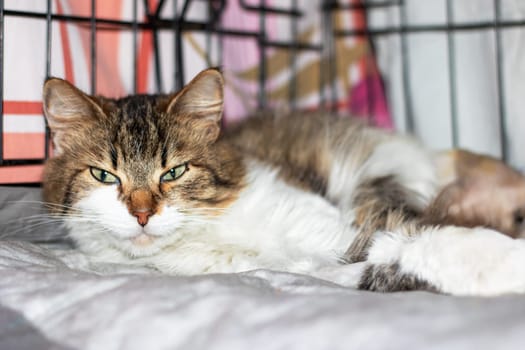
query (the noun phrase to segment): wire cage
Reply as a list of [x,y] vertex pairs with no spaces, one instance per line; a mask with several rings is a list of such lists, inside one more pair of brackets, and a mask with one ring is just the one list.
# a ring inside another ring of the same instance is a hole
[[[490,135],[494,145],[488,152],[521,167],[521,152],[509,150],[509,144],[520,127],[510,124],[507,102],[509,86],[506,80],[512,67],[507,67],[507,46],[512,45],[525,27],[525,19],[513,15],[511,0],[472,0],[461,2],[470,6],[481,6],[487,14],[472,18],[461,18],[457,11],[458,3],[451,0],[437,0],[441,18],[437,21],[428,15],[422,19],[415,15],[416,0],[379,0],[375,1],[353,0],[344,1],[324,0],[316,2],[315,22],[320,34],[316,41],[305,41],[299,30],[300,23],[308,14],[303,8],[306,1],[294,0],[283,1],[213,0],[208,1],[186,0],[129,1],[131,16],[126,19],[115,19],[97,15],[97,0],[82,1],[89,6],[89,15],[67,14],[60,10],[61,1],[46,0],[44,11],[13,8],[14,0],[0,0],[0,97],[3,102],[0,106],[0,169],[40,165],[50,156],[50,135],[47,129],[42,140],[44,151],[41,157],[10,157],[6,155],[5,108],[6,71],[11,69],[5,65],[5,40],[18,36],[16,32],[10,32],[4,23],[12,18],[33,19],[45,24],[45,55],[33,59],[46,61],[41,78],[52,76],[53,26],[62,23],[75,24],[89,33],[89,93],[98,93],[98,81],[97,42],[98,34],[106,32],[125,32],[130,38],[131,76],[129,93],[139,93],[140,78],[137,72],[141,57],[137,55],[140,33],[150,33],[153,47],[153,93],[180,89],[190,78],[185,72],[191,63],[185,55],[183,40],[184,33],[195,32],[203,34],[205,62],[222,67],[224,54],[224,41],[229,38],[239,38],[250,41],[258,50],[256,108],[274,107],[267,97],[270,71],[268,52],[284,51],[290,73],[287,85],[287,104],[290,109],[300,108],[298,90],[302,88],[297,73],[302,52],[318,56],[318,98],[315,103],[321,108],[336,110],[339,98],[337,41],[342,39],[364,42],[368,53],[363,57],[366,67],[378,67],[383,79],[379,82],[386,89],[387,101],[394,114],[394,125],[400,130],[414,132],[424,139],[428,120],[418,108],[418,93],[427,88],[414,81],[414,69],[424,56],[415,52],[413,39],[425,41],[424,34],[441,42],[439,72],[432,68],[434,76],[440,76],[442,107],[440,119],[446,131],[444,136],[437,129],[430,125],[430,133],[443,140],[438,146],[459,147],[464,145],[461,136],[463,111],[461,104],[465,94],[461,74],[464,59],[458,64],[458,53],[464,40],[460,36],[473,33],[483,35],[483,41],[489,41],[490,71],[489,87],[494,108],[491,123],[495,128]],[[232,28],[224,18],[224,11],[233,2],[250,18],[257,21],[257,29]],[[336,16],[342,13],[358,14],[363,26],[346,28],[336,25]],[[172,70],[167,73],[162,62],[166,52],[159,38],[168,31],[173,37],[170,55]],[[368,104],[365,113],[373,120],[377,96],[372,82],[367,80],[365,87]],[[276,18],[287,23],[289,33],[284,37],[268,34],[267,25]],[[389,74],[388,70],[392,65],[392,54],[397,58],[396,74]],[[189,15],[191,7],[199,6],[200,16],[196,19]],[[512,37],[506,38],[505,33],[517,30]],[[513,149],[520,149],[519,142]]]

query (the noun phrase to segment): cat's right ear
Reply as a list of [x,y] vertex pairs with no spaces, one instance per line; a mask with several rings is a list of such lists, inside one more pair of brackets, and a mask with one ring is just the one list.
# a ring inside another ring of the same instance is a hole
[[43,92],[43,106],[45,117],[53,135],[53,140],[56,154],[60,154],[72,139],[78,139],[79,135],[85,131],[104,114],[102,109],[92,98],[85,94],[67,81],[57,78],[50,78],[45,81]]

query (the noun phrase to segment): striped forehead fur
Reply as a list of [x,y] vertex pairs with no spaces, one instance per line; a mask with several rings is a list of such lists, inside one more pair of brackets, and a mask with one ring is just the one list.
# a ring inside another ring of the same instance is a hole
[[116,126],[111,137],[113,147],[118,150],[117,153],[122,159],[123,163],[129,162],[138,163],[132,165],[135,167],[141,164],[147,163],[151,160],[162,154],[168,140],[165,139],[165,134],[159,124],[162,111],[158,111],[157,100],[156,96],[142,95],[138,95],[125,98],[117,101],[115,110],[110,112],[115,120]]

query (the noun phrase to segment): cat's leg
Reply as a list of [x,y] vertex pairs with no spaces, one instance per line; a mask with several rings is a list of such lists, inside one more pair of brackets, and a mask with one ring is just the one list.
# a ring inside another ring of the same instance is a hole
[[354,263],[366,260],[366,255],[371,243],[372,236],[379,231],[385,231],[401,222],[417,222],[422,212],[422,207],[415,199],[417,195],[402,185],[393,175],[373,178],[358,185],[353,196],[351,205],[352,209],[353,219],[352,223],[357,228],[357,233],[356,237],[344,255],[344,260],[349,263]]
[[392,135],[377,144],[361,165],[356,166],[354,152],[360,154],[365,152],[355,151],[351,153],[338,152],[334,161],[329,181],[327,196],[337,204],[348,222],[359,232],[344,256],[344,260],[348,262],[357,262],[366,260],[366,253],[370,245],[371,238],[377,231],[386,231],[400,222],[413,221],[418,220],[426,207],[435,194],[436,188],[436,177],[435,168],[430,154],[413,140],[406,137]]
[[512,239],[492,230],[480,228],[473,229],[451,226],[426,228],[414,235],[399,232],[375,234],[368,252],[366,266],[362,271],[358,285],[362,289],[386,292],[404,290],[423,289],[458,295],[495,295],[507,293],[525,293],[525,241]]

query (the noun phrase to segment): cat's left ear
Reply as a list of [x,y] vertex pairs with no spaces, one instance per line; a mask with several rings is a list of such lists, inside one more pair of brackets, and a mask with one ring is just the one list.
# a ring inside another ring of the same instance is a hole
[[186,123],[197,136],[206,142],[213,142],[218,138],[220,131],[220,123],[223,111],[223,89],[224,81],[221,73],[216,69],[213,68],[202,71],[175,96],[170,101],[167,108],[167,113],[175,118],[180,122]]

